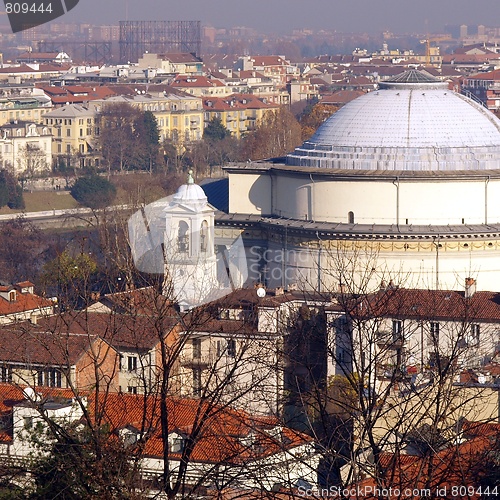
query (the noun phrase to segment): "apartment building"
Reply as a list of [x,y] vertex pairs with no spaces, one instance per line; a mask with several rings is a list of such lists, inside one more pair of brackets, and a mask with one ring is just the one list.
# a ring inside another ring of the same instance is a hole
[[[69,104],[58,108],[44,115],[44,123],[52,135],[53,139],[52,144],[52,153],[55,161],[59,164],[65,163],[68,166],[90,166],[95,165],[98,160],[98,153],[96,150],[95,138],[96,130],[96,112],[92,107],[76,104]],[[76,156],[78,159],[78,165],[74,164]]]
[[490,111],[498,111],[500,108],[500,70],[497,69],[489,72],[475,74],[470,76],[465,79],[462,85],[462,89],[481,101]]
[[275,103],[267,102],[267,99],[263,99],[250,94],[233,94],[225,98],[209,97],[203,98],[203,104],[205,123],[208,123],[211,119],[216,118],[220,119],[222,123],[231,133],[235,138],[240,138],[247,132],[255,129],[267,112],[279,110],[280,105]]
[[289,80],[300,76],[300,71],[298,67],[293,65],[287,60],[285,58],[278,55],[258,55],[254,56],[244,56],[239,58],[236,64],[235,69],[239,71],[256,71],[271,79],[277,85],[283,87]]
[[173,88],[198,97],[210,96],[225,97],[232,93],[232,90],[225,83],[218,79],[200,75],[177,75],[171,84]]
[[150,111],[156,118],[161,141],[171,139],[181,147],[185,143],[201,139],[204,129],[202,102],[200,98],[183,94],[158,92],[158,93],[115,96],[100,100],[93,101],[90,106],[98,113],[108,105],[126,103],[142,111]]
[[52,165],[52,136],[49,127],[30,122],[14,122],[0,126],[0,145],[1,157],[0,162],[3,168],[10,170],[16,176],[24,176],[31,177],[49,172]]
[[138,59],[138,68],[147,68],[159,69],[164,73],[170,74],[197,75],[201,75],[203,70],[203,63],[201,59],[189,53],[167,53],[163,54],[147,53]]
[[37,123],[43,123],[43,115],[52,109],[52,103],[46,96],[19,92],[19,95],[13,95],[9,92],[4,92],[0,99],[0,126],[16,121],[27,121]]

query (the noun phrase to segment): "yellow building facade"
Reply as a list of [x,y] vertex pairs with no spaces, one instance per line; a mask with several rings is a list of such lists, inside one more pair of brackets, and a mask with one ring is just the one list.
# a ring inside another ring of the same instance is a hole
[[249,94],[234,94],[224,98],[211,97],[203,99],[204,120],[207,124],[212,118],[219,118],[221,122],[231,133],[235,137],[239,139],[247,132],[255,129],[266,113],[270,111],[276,111],[280,108],[280,104],[270,103],[265,99],[261,99]]

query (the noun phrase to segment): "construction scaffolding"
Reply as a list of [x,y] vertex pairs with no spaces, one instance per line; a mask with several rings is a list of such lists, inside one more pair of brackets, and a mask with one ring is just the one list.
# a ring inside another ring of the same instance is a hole
[[41,41],[37,42],[37,52],[67,52],[73,60],[82,61],[87,64],[94,64],[98,65],[109,64],[112,60],[111,42],[96,42],[84,41],[80,42],[76,41]]
[[145,52],[156,53],[166,53],[170,52],[181,53],[191,53],[199,57],[201,50],[201,25],[200,21],[120,21],[120,37],[119,41],[120,49],[120,63],[136,62]]

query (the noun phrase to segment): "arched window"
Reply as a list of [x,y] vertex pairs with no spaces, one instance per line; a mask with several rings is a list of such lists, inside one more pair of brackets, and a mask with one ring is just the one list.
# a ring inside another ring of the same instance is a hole
[[180,221],[178,229],[178,251],[181,253],[188,253],[189,249],[189,228],[188,224],[184,221]]
[[348,214],[348,223],[353,224],[354,224],[355,220],[354,213],[353,211],[349,211]]
[[204,220],[201,225],[200,232],[200,252],[202,253],[206,253],[208,248],[209,238],[208,229],[208,225],[207,221]]

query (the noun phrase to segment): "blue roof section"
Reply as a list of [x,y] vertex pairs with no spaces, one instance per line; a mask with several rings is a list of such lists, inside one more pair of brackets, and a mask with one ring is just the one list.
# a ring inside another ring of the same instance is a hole
[[221,179],[205,179],[198,184],[203,188],[209,203],[219,210],[227,213],[229,210],[229,178],[223,178]]

